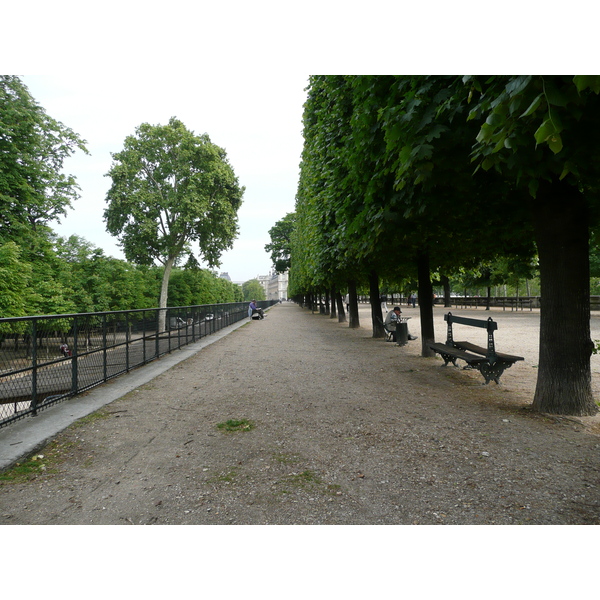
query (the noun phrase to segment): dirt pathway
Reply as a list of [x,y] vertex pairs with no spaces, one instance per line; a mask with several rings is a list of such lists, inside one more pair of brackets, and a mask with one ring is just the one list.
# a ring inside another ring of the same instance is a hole
[[[372,338],[367,309],[361,311],[362,326],[358,331],[290,304],[274,306],[264,321],[251,322],[64,432],[40,453],[45,468],[32,481],[0,483],[0,523],[7,524],[528,524],[600,524],[600,441],[597,418],[569,419],[539,416],[527,409],[535,382],[536,313],[493,312],[499,323],[497,349],[527,357],[504,374],[501,386],[484,386],[480,374],[441,366],[441,360],[420,358],[420,339],[403,348]],[[435,309],[439,338],[444,340],[443,309]],[[408,311],[411,332],[419,335],[417,312]],[[233,432],[219,427],[229,421],[243,428]],[[594,387],[600,376],[594,363]]]

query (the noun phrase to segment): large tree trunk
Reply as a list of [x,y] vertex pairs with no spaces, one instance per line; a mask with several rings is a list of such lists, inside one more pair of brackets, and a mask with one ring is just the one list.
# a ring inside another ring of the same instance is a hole
[[349,304],[349,328],[360,328],[358,306],[356,281],[352,280],[348,282]]
[[[175,257],[169,257],[165,264],[161,286],[159,305],[159,309],[166,309],[168,298],[168,291],[170,275],[175,261]],[[159,332],[166,331],[166,318],[167,310],[159,310],[158,325]]]
[[541,296],[540,340],[537,384],[532,407],[539,412],[570,415],[594,415],[598,410],[592,396],[590,360],[593,346],[590,336],[589,259],[589,222],[586,201],[577,189],[562,182],[542,183],[533,207],[533,219],[540,266]]
[[376,272],[372,271],[369,275],[370,297],[371,312],[372,316],[373,336],[375,338],[385,338],[385,331],[383,325],[383,315],[379,292],[379,278]]
[[418,284],[418,296],[420,312],[421,328],[422,352],[422,357],[430,357],[435,355],[435,352],[429,348],[429,343],[435,342],[435,336],[433,318],[433,290],[430,273],[430,267],[429,254],[427,250],[423,249],[418,251],[417,256]]

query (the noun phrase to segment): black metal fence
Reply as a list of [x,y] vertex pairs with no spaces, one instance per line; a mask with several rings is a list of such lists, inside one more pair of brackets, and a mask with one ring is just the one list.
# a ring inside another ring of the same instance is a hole
[[[36,415],[37,411],[116,377],[248,317],[248,303],[231,303],[170,308],[28,317],[0,319],[0,428],[28,415]],[[257,303],[264,309],[275,301],[265,301]]]
[[[521,310],[528,309],[531,311],[535,308],[540,308],[541,304],[541,298],[529,296],[515,297],[498,297],[476,296],[466,297],[459,296],[450,298],[450,305],[459,308],[501,307],[505,311],[508,307],[512,310]],[[438,297],[435,301],[436,305],[444,305],[444,299]]]

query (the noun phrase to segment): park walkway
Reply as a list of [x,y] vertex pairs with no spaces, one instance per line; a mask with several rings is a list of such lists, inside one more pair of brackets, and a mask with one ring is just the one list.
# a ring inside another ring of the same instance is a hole
[[[418,345],[402,348],[372,337],[368,311],[362,311],[361,329],[350,330],[347,325],[287,303],[271,308],[265,320],[247,323],[63,432],[41,452],[46,468],[34,481],[0,484],[0,524],[69,524],[596,524],[600,522],[600,437],[578,420],[531,415],[520,390],[504,386],[483,386],[479,375],[441,366],[440,358],[420,358]],[[505,317],[523,325],[525,317]],[[242,428],[227,432],[225,423]]]

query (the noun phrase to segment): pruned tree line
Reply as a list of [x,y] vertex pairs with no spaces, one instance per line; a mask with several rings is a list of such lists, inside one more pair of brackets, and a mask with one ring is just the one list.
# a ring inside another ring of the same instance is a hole
[[[78,150],[87,153],[84,140],[69,128],[52,118],[34,99],[18,76],[2,75],[0,79],[0,317],[120,310],[243,301],[241,286],[219,278],[212,269],[218,266],[221,252],[231,247],[237,233],[237,211],[241,203],[244,190],[239,184],[224,150],[212,143],[207,134],[197,136],[173,117],[167,125],[142,124],[125,140],[123,150],[112,155],[113,163],[108,174],[112,180],[104,216],[108,231],[118,238],[127,260],[113,259],[80,236],[58,237],[50,225],[65,215],[79,197],[80,190],[74,177],[63,172],[64,160]],[[205,261],[209,268],[201,268],[197,256]]]
[[599,160],[600,106],[600,76],[315,76],[310,79],[304,113],[304,144],[289,253],[290,295],[322,294],[340,303],[342,290],[350,295],[349,326],[358,326],[357,287],[368,288],[371,297],[374,335],[381,336],[379,292],[382,283],[416,279],[420,304],[422,355],[431,356],[428,344],[434,341],[432,298],[432,280],[442,283],[467,271],[482,273],[482,281],[502,262],[504,268],[527,279],[539,268],[542,301],[538,379],[532,407],[540,412],[585,415],[595,414],[598,409],[592,395],[590,361],[594,345],[590,337],[590,243],[597,249]]

